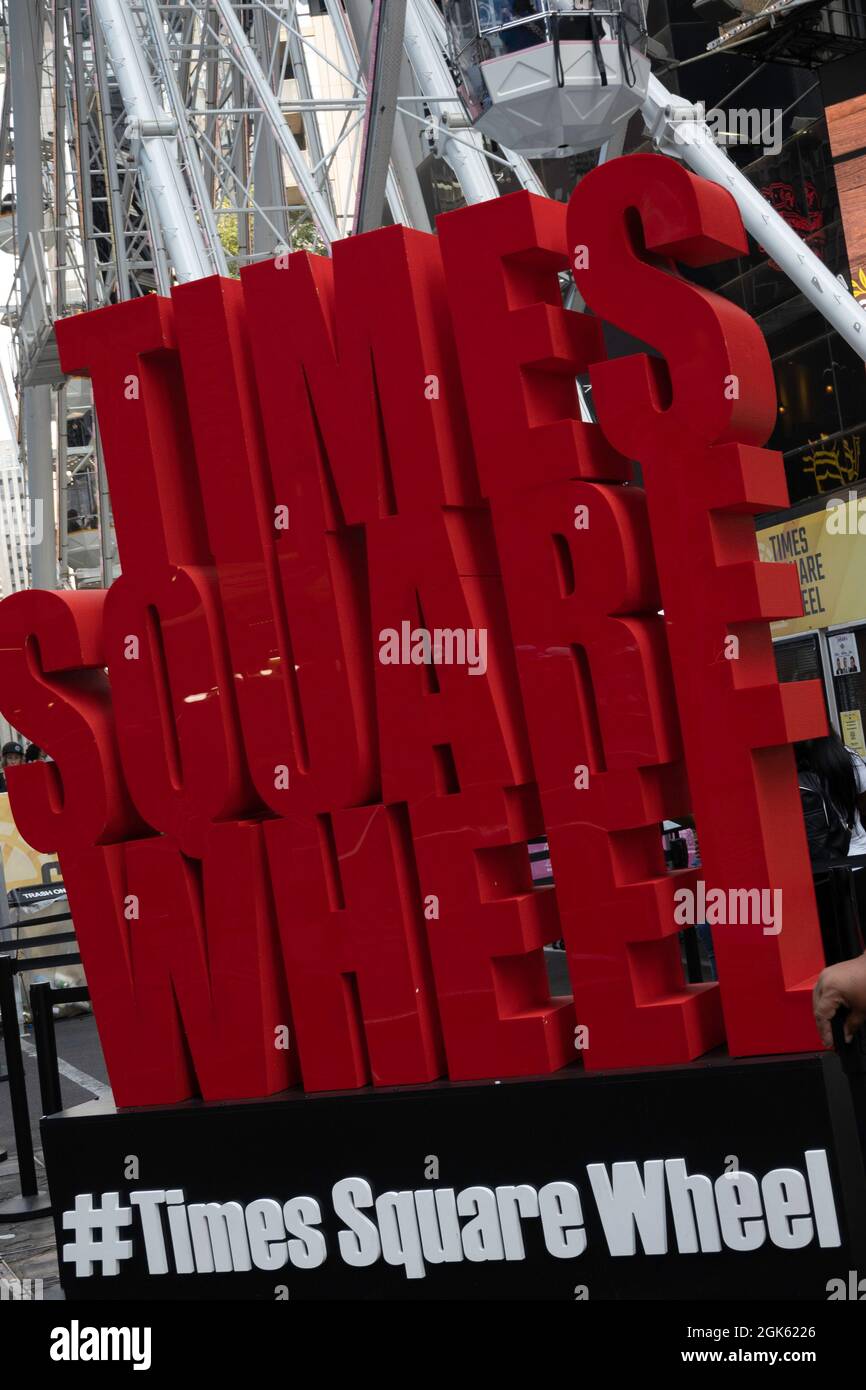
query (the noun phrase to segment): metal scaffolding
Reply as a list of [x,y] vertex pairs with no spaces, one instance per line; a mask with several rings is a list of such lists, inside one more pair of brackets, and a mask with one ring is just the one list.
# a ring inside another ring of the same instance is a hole
[[[446,60],[443,22],[432,0],[406,0],[400,24],[380,23],[373,0],[174,0],[2,0],[7,75],[0,155],[5,172],[13,150],[14,176],[3,186],[14,207],[12,237],[17,270],[3,320],[12,330],[18,409],[11,412],[24,467],[24,517],[41,504],[41,532],[29,531],[30,581],[45,587],[105,585],[117,571],[110,505],[94,416],[86,382],[64,380],[51,325],[61,315],[171,288],[170,284],[214,273],[232,275],[250,261],[296,246],[326,251],[337,238],[388,219],[428,229],[432,224],[419,179],[419,166],[432,155],[444,160],[467,203],[498,195],[504,169],[513,185],[544,192],[527,160],[487,148],[465,119]],[[368,100],[368,82],[379,86],[387,73],[385,125]]]
[[[457,94],[442,15],[433,0],[47,0],[0,0],[5,47],[4,101],[0,123],[0,167],[4,175],[0,244],[14,252],[16,269],[3,321],[12,331],[16,401],[5,405],[22,463],[19,515],[32,583],[46,587],[107,585],[118,571],[110,504],[88,384],[62,376],[52,325],[61,315],[125,300],[208,274],[236,275],[243,264],[295,247],[327,251],[335,240],[389,220],[431,230],[431,182],[450,188],[453,204],[478,202],[518,187],[546,193],[529,160],[489,143],[472,125]],[[652,79],[643,117],[658,147],[732,188],[746,218],[803,290],[850,341],[861,334],[859,313],[835,281],[708,139],[690,108]]]

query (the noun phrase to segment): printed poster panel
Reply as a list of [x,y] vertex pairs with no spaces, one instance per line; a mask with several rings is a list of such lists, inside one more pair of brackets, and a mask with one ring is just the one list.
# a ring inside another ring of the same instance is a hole
[[826,508],[757,532],[758,552],[763,561],[796,564],[801,593],[802,615],[773,622],[770,626],[774,638],[805,632],[866,618],[866,517],[863,535],[857,530],[860,517],[856,499]]
[[840,711],[840,732],[844,744],[862,757],[866,758],[866,738],[865,740],[861,713],[859,709],[848,711]]
[[6,891],[24,894],[20,901],[25,901],[36,892],[42,895],[46,902],[53,897],[64,896],[56,854],[41,854],[25,842],[16,826],[11,812],[8,793],[2,792],[0,796],[0,844],[2,851]]
[[860,673],[861,668],[856,639],[854,632],[832,633],[828,640],[832,674],[836,676],[841,676]]

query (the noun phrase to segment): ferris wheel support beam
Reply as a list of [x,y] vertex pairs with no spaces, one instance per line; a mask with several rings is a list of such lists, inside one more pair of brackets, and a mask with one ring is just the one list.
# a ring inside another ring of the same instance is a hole
[[[28,243],[42,255],[44,219],[40,111],[42,87],[41,70],[45,16],[43,4],[27,0],[8,0],[9,78],[12,90],[15,179],[15,209],[17,252],[21,258]],[[49,385],[25,386],[21,392],[21,418],[25,451],[27,488],[31,503],[39,508],[24,529],[30,546],[31,583],[38,588],[56,589],[58,581],[55,529],[54,483],[51,430],[52,401]]]
[[335,207],[325,165],[326,157],[316,112],[316,103],[308,69],[305,47],[294,27],[289,27],[287,31],[289,58],[300,98],[297,107],[304,103],[301,115],[306,144],[310,153],[312,166],[319,170],[317,185],[321,194],[327,201],[331,211],[335,214]]
[[[482,135],[466,127],[465,116],[461,102],[455,91],[453,113],[463,127],[458,138],[451,138],[446,123],[449,107],[440,107],[441,123],[438,130],[441,155],[452,168],[460,184],[467,203],[472,204],[489,200],[498,196],[499,190],[484,152]],[[443,51],[425,23],[425,12],[418,0],[408,0],[405,24],[404,44],[422,93],[446,93],[454,89],[454,82]]]
[[[251,174],[256,210],[253,219],[253,244],[256,257],[276,255],[281,248],[290,245],[289,221],[284,207],[285,193],[283,183],[281,154],[264,112],[256,118]],[[266,55],[272,52],[276,26],[274,16],[258,8],[253,15],[252,34],[259,52]],[[265,72],[269,85],[273,91],[281,75],[275,64]]]
[[177,157],[177,122],[162,106],[156,94],[130,9],[122,0],[91,0],[105,38],[105,44],[129,120],[138,135],[138,161],[159,222],[167,253],[180,282],[190,281],[213,273],[213,267]]
[[143,0],[161,77],[177,123],[177,139],[195,196],[210,252],[209,273],[228,275],[226,260],[198,156],[185,119],[182,91],[168,52],[162,24],[155,0]]
[[[55,268],[54,311],[61,318],[66,310],[67,223],[67,188],[66,165],[67,114],[66,48],[64,40],[64,0],[53,0],[55,118],[54,141],[54,188]],[[60,579],[68,574],[68,494],[66,408],[66,388],[64,383],[56,392],[57,420],[57,549]]]
[[[433,227],[424,199],[405,118],[398,108],[394,128],[391,155],[392,169],[389,175],[389,190],[394,186],[398,191],[405,210],[402,219],[405,224],[419,230],[431,232]],[[403,71],[409,81],[411,71],[404,50]],[[394,199],[389,191],[389,203],[393,216]]]
[[[423,231],[433,231],[418,177],[417,166],[398,101],[398,109],[394,123],[387,186],[388,205],[393,220]],[[343,6],[339,0],[325,0],[326,9],[334,27],[347,69],[351,68],[355,52],[363,53],[366,41],[372,12],[371,0],[343,0],[349,33],[343,23]],[[411,85],[411,69],[406,58],[404,48],[401,70],[400,86]],[[354,37],[354,49],[350,40]]]
[[353,232],[361,233],[381,226],[385,203],[386,186],[395,124],[407,0],[390,0],[386,7],[383,0],[375,0],[371,27],[370,66],[367,88],[367,106],[364,125]]
[[263,113],[268,117],[271,129],[286,159],[321,236],[328,247],[341,236],[330,208],[317,187],[302,153],[284,118],[278,99],[267,80],[254,50],[229,0],[214,0],[213,10],[218,13],[232,46],[235,57]]
[[[530,192],[542,197],[548,197],[546,189],[527,158],[514,151],[500,146],[502,153],[521,187]],[[448,50],[447,27],[443,16],[432,0],[422,0],[425,21],[433,40],[444,53]],[[454,79],[450,69],[446,63],[448,86],[438,89],[442,91],[455,90]],[[458,99],[458,107],[462,109],[462,102]]]
[[[98,23],[92,31],[94,95],[98,104],[98,126],[103,154],[117,297],[123,301],[132,297],[132,292],[125,237],[123,233],[124,215],[118,174],[120,162],[114,134],[103,42]],[[86,94],[84,75],[83,15],[80,0],[74,0],[75,12],[73,46],[76,80],[79,92],[79,149],[83,155],[80,179],[82,208],[86,210],[84,221],[84,241],[90,252],[85,258],[84,270],[89,307],[97,307],[97,254],[92,203],[92,179],[89,172],[90,138],[85,110]]]
[[736,201],[747,230],[810,302],[859,356],[866,361],[866,315],[844,286],[765,199],[716,143],[712,133],[692,104],[668,91],[655,77],[650,77],[642,114],[655,147],[667,155],[681,160],[698,174],[727,189]]

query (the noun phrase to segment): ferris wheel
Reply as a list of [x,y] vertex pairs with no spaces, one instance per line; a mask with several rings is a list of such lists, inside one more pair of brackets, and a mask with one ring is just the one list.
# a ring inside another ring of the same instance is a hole
[[[652,146],[731,190],[749,231],[851,346],[866,358],[866,317],[848,292],[717,146],[698,109],[668,92],[651,70],[643,0],[442,0],[305,0],[0,0],[7,45],[1,141],[6,232],[0,245],[15,256],[15,277],[3,320],[12,331],[17,402],[9,410],[22,447],[21,498],[43,498],[42,539],[29,546],[33,584],[109,584],[116,565],[107,486],[87,384],[63,378],[53,337],[54,319],[212,274],[235,275],[243,265],[295,247],[327,252],[336,240],[392,221],[431,231],[437,212],[521,188],[547,196],[531,159],[598,150],[600,160],[621,150],[626,124],[639,115]],[[85,523],[70,530],[70,513]]]

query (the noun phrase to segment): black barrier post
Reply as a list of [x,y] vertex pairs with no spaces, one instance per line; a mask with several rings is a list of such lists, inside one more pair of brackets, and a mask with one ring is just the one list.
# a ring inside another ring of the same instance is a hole
[[47,982],[40,982],[30,988],[30,997],[43,1115],[55,1114],[63,1108],[53,1009],[55,1003],[82,1003],[90,1000],[88,986],[58,989]]
[[9,1076],[10,1094],[21,1194],[0,1203],[0,1222],[30,1219],[49,1214],[51,1209],[50,1198],[38,1191],[23,1058],[15,996],[14,982],[16,962],[12,956],[0,956],[0,1021],[2,1021],[6,1059]]
[[1,956],[0,961],[0,1019],[3,1025],[4,1043],[9,1078],[11,1102],[22,1194],[31,1195],[36,1193],[37,1185],[31,1138],[24,1073],[14,986],[14,962],[12,956]]
[[53,1013],[53,996],[55,992],[49,982],[41,982],[30,986],[30,1004],[33,1023],[33,1035],[37,1053],[37,1064],[43,1114],[54,1114],[62,1109],[58,1061]]
[[[6,888],[5,873],[2,854],[0,854],[0,944],[0,952],[5,948],[5,943],[11,939],[9,930],[11,923],[9,896]],[[8,1073],[0,1063],[0,1082],[8,1081]],[[8,1157],[6,1150],[0,1150],[0,1162]]]
[[[43,955],[35,961],[21,960],[9,955],[0,955],[0,1020],[3,1026],[6,1055],[10,1076],[10,1090],[22,1196],[0,1203],[0,1222],[22,1220],[50,1214],[51,1204],[47,1194],[40,1194],[37,1185],[24,1067],[15,997],[14,980],[16,974],[80,962],[80,956],[75,953]],[[41,1095],[58,1099],[57,1109],[61,1108],[59,1074],[53,1025],[51,987],[47,983],[39,1004],[45,1000],[39,1026],[48,1043],[49,1052],[37,1048]],[[21,948],[35,949],[75,941],[74,931],[69,931],[30,938],[21,943]],[[65,1000],[90,998],[86,987],[61,991]]]
[[27,1099],[25,1074],[14,988],[15,962],[11,956],[0,956],[0,1020],[3,1026],[4,1046],[9,1079],[11,1103],[21,1195],[0,1204],[0,1221],[25,1219],[46,1214],[50,1209],[49,1199],[39,1196]]
[[694,929],[683,932],[683,944],[686,967],[687,983],[701,983],[703,978],[698,938]]

